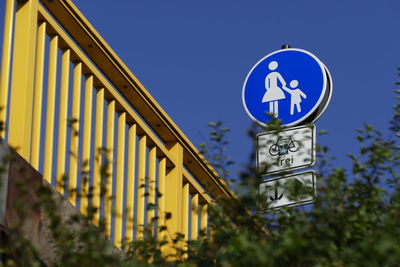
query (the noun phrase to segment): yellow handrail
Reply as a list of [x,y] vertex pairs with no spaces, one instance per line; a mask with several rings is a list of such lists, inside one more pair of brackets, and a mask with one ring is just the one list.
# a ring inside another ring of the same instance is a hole
[[43,1],[43,4],[52,14],[80,46],[81,48],[99,68],[108,70],[105,74],[110,81],[115,84],[119,91],[140,114],[150,126],[160,137],[165,143],[178,141],[184,148],[184,164],[198,177],[204,177],[204,184],[210,183],[216,186],[215,190],[218,196],[235,197],[232,191],[228,188],[226,183],[219,176],[207,163],[195,147],[182,132],[172,120],[153,98],[104,40],[70,0],[60,0],[56,1]]
[[[134,240],[145,239],[144,227],[152,223],[158,227],[154,234],[160,240],[173,238],[175,233],[184,233],[186,238],[197,239],[200,230],[206,230],[208,226],[208,208],[215,200],[218,204],[221,199],[236,198],[233,193],[198,151],[79,11],[70,0],[28,0],[18,2],[15,11],[15,25],[13,35],[13,57],[8,46],[9,34],[5,31],[3,54],[0,99],[6,108],[1,113],[1,119],[6,120],[5,111],[9,110],[9,127],[2,136],[8,136],[8,142],[50,182],[54,184],[59,192],[66,195],[71,203],[79,208],[83,215],[93,215],[92,222],[99,226],[100,220],[104,221],[106,235],[119,247]],[[14,0],[6,0],[8,11],[5,26],[8,30],[14,23]],[[12,65],[12,82],[10,87],[5,77]],[[173,252],[169,245],[165,250],[166,254]],[[166,225],[169,233],[160,230]],[[8,93],[12,94],[8,104],[7,99]],[[44,60],[47,51],[48,63]],[[13,58],[12,64],[6,59]]]

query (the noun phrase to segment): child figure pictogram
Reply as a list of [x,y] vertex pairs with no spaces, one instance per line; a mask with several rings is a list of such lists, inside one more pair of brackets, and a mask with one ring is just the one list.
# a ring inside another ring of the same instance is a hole
[[298,84],[299,84],[297,80],[293,80],[290,82],[290,86],[292,89],[287,88],[286,86],[282,88],[291,95],[291,101],[290,110],[290,114],[293,115],[294,113],[294,106],[296,105],[297,112],[301,112],[301,108],[300,104],[302,101],[302,96],[305,100],[307,98],[306,94],[298,88],[297,89]]

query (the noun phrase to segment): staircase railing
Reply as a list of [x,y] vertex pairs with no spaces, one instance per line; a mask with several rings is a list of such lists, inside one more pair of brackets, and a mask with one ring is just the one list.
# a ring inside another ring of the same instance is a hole
[[170,233],[184,233],[186,239],[198,239],[200,230],[207,230],[209,204],[220,200],[235,197],[225,183],[199,153],[193,145],[85,18],[70,0],[6,0],[0,88],[0,120],[4,122],[1,134],[18,152],[84,214],[91,217],[94,224],[105,223],[105,234],[119,247],[133,240],[144,239],[144,227],[155,220],[155,235],[159,238],[168,238],[164,232],[160,232],[160,226],[166,226]]

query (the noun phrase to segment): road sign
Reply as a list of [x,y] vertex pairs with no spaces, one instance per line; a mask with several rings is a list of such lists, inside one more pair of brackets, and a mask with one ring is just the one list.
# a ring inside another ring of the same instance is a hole
[[258,205],[260,210],[266,212],[278,209],[284,207],[290,207],[312,203],[315,201],[317,192],[316,191],[316,184],[315,173],[311,171],[295,174],[294,174],[266,181],[260,184],[259,189],[259,200]]
[[276,51],[266,56],[257,63],[250,71],[246,78],[243,86],[242,95],[243,104],[247,113],[254,121],[263,126],[271,119],[271,115],[281,120],[283,125],[290,126],[294,126],[305,122],[310,123],[315,122],[326,108],[330,100],[332,92],[332,81],[329,72],[325,66],[316,56],[309,52],[301,49],[290,48]]
[[316,141],[315,126],[299,126],[286,129],[280,132],[275,131],[271,132],[263,133],[257,135],[257,152],[256,156],[257,168],[258,175],[265,175],[283,171],[288,171],[310,167],[315,164],[316,153],[315,147]]

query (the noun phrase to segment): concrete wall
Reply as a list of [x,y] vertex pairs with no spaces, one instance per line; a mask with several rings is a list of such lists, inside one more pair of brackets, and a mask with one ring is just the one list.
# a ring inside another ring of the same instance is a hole
[[[54,239],[46,206],[52,206],[58,217],[62,225],[66,226],[68,230],[82,231],[87,230],[88,226],[92,229],[97,229],[83,218],[77,209],[67,201],[50,185],[43,179],[42,175],[38,172],[17,153],[11,149],[0,139],[0,229],[3,235],[14,238],[21,238],[33,245],[37,252],[38,256],[44,264],[50,266],[59,261],[59,256],[57,244]],[[107,253],[121,257],[122,255],[121,251],[115,247],[109,242],[110,245]],[[105,240],[105,236],[99,232],[99,239]],[[80,250],[83,244],[76,244],[76,250]],[[51,203],[46,203],[46,201],[51,201]]]

